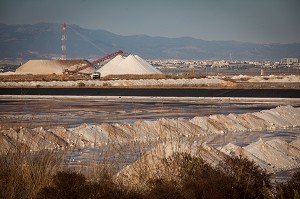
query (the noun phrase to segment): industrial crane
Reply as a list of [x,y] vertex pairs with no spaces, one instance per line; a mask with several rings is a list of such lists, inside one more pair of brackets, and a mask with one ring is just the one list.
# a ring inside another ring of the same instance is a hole
[[[118,55],[124,54],[128,54],[121,50],[119,50],[115,52],[107,55],[101,58],[83,65],[72,71],[70,71],[70,74],[75,74],[89,67],[92,67],[104,61],[112,58]],[[66,31],[67,25],[65,24],[63,25],[62,34],[62,57],[61,55],[62,60],[65,60],[66,58],[66,41],[67,37],[66,36]],[[75,29],[71,28],[73,30],[76,32],[78,32]],[[81,35],[80,32],[79,35]],[[90,43],[92,43],[91,40]],[[67,26],[70,27],[72,26]]]
[[119,50],[115,52],[107,55],[103,57],[92,62],[86,64],[78,68],[73,71],[69,72],[72,74],[75,74],[89,67],[95,66],[95,65],[100,63],[104,61],[112,58],[118,55],[124,54],[128,54],[121,50]]

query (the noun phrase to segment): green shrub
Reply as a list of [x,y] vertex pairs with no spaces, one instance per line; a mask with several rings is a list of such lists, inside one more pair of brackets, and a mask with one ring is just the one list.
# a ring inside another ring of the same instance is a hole
[[266,185],[264,181],[263,182],[262,192],[264,199],[272,199],[271,191],[270,190]]
[[86,85],[82,82],[79,82],[78,85],[78,87],[84,87]]
[[103,85],[103,86],[107,86],[108,87],[112,86],[111,83],[104,82]]

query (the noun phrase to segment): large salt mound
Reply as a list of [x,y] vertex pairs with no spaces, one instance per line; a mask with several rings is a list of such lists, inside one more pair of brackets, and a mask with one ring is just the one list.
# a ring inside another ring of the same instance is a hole
[[[83,65],[87,64],[88,62],[84,60],[30,60],[21,66],[17,69],[16,70],[17,73],[21,73],[42,74],[54,74],[52,73],[58,74],[62,74],[67,70],[72,71]],[[90,73],[94,72],[94,68],[89,67],[79,72],[82,73]]]
[[129,55],[128,57],[122,60],[118,56],[110,62],[108,63],[98,70],[98,72],[100,72],[103,77],[108,75],[121,74],[161,74],[161,72],[153,67],[140,57],[132,55]]
[[110,74],[111,74],[111,70],[117,66],[118,64],[124,60],[124,57],[120,55],[117,55],[116,57],[103,66],[99,69],[96,71],[101,73],[101,76],[106,76]]
[[137,55],[134,55],[135,58],[140,61],[143,65],[148,66],[148,69],[153,71],[153,73],[161,74],[161,72],[157,69],[155,68],[146,61]]
[[274,170],[290,169],[298,167],[300,160],[300,150],[292,145],[284,141],[279,139],[275,139],[268,141],[263,141],[261,138],[260,140],[247,146],[243,148],[254,156],[267,163],[274,168]]
[[131,164],[125,167],[116,175],[115,180],[130,189],[132,188],[137,189],[143,189],[147,187],[146,182],[150,179],[160,176],[160,177],[164,176],[166,178],[170,180],[176,176],[167,169],[164,164],[163,161],[164,158],[170,158],[173,154],[178,153],[187,153],[197,157],[199,156],[209,163],[215,166],[217,163],[226,158],[226,155],[214,148],[204,143],[202,144],[198,143],[176,142],[168,142],[159,144],[151,150],[147,152],[140,158]]
[[226,145],[218,148],[218,150],[219,150],[225,154],[229,155],[230,156],[237,157],[241,157],[249,159],[251,161],[253,161],[262,168],[267,170],[269,172],[274,172],[274,168],[267,162],[257,157],[248,151],[246,150],[242,147],[235,145],[231,143],[230,143]]

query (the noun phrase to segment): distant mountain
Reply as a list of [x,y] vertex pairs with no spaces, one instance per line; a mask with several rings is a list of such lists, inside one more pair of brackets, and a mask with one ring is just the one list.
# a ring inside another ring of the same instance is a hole
[[[262,44],[248,43],[233,41],[208,41],[186,37],[176,38],[156,37],[152,37],[144,35],[122,36],[103,30],[95,30],[85,29],[75,25],[70,25],[67,29],[67,58],[100,58],[106,54],[111,53],[119,49],[132,53],[137,54],[144,58],[162,58],[195,59],[209,59],[213,58],[220,59],[229,59],[230,55],[234,59],[279,59],[285,57],[296,57],[300,58],[300,43],[286,44]],[[61,51],[61,40],[62,24],[39,23],[32,25],[10,25],[0,24],[0,59],[7,58],[40,59],[50,59],[60,57]]]

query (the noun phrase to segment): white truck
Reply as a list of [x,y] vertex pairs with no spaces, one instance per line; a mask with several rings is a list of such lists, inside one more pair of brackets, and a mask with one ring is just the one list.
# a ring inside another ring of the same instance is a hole
[[95,72],[90,75],[91,79],[100,79],[101,74],[99,73],[101,72]]

